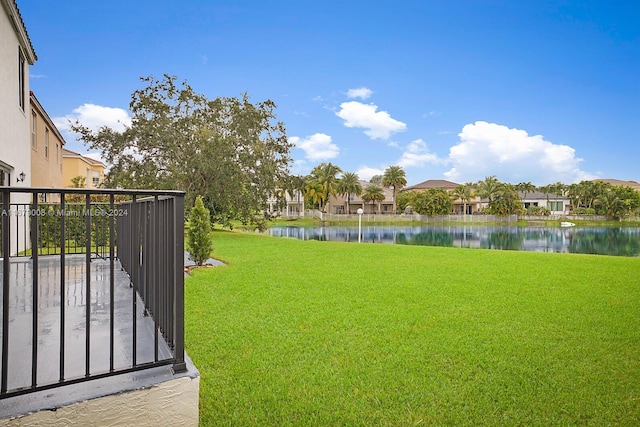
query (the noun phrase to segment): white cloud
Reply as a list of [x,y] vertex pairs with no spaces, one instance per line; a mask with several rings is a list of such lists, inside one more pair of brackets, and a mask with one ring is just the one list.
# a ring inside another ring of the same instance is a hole
[[326,160],[334,158],[339,155],[339,147],[335,144],[333,144],[331,136],[321,133],[317,133],[302,139],[296,136],[289,137],[289,141],[305,152],[306,159],[311,160]]
[[347,95],[348,98],[359,98],[365,100],[369,98],[373,93],[373,91],[365,87],[360,87],[362,88],[350,89],[348,90]]
[[574,149],[570,146],[555,144],[544,139],[542,135],[530,135],[525,131],[493,123],[479,121],[465,125],[459,135],[460,143],[450,148],[449,162],[454,166],[444,174],[448,179],[460,182],[478,180],[490,175],[496,175],[501,181],[514,183],[530,181],[538,185],[559,181],[567,183],[577,182],[586,179],[591,179],[595,177],[579,168],[582,159],[576,157]]
[[311,164],[305,160],[303,159],[294,159],[294,160],[291,167],[291,171],[290,171],[292,175],[299,175],[304,176],[309,174],[311,169]]
[[388,139],[392,134],[406,130],[406,124],[394,119],[385,111],[377,111],[378,107],[374,104],[365,104],[355,101],[351,101],[340,104],[341,109],[335,114],[343,119],[345,127],[353,127],[367,129],[363,132],[372,139]]
[[430,152],[425,142],[421,139],[418,139],[411,142],[403,153],[397,164],[403,168],[414,167],[421,167],[427,164],[441,164],[446,162],[446,160],[441,159],[435,154]]
[[104,126],[111,128],[117,131],[122,131],[127,127],[131,125],[131,118],[126,110],[119,108],[101,106],[93,104],[84,104],[73,110],[73,112],[63,117],[57,117],[53,119],[55,125],[61,130],[69,131],[69,121],[73,123],[77,120],[83,125],[93,130],[97,130]]
[[364,166],[359,168],[356,172],[360,180],[368,181],[375,175],[383,175],[384,173],[384,168],[375,168]]
[[426,113],[425,113],[421,116],[424,118],[439,116],[440,116],[440,112],[433,110]]

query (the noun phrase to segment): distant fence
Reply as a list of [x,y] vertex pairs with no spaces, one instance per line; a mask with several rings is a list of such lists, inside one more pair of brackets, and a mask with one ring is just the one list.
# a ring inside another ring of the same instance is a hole
[[[485,215],[451,215],[429,216],[414,214],[362,214],[362,221],[369,223],[374,222],[386,223],[391,222],[410,222],[414,221],[426,223],[476,223],[481,222],[492,223],[503,223],[518,222],[518,215],[505,216]],[[349,215],[345,214],[323,214],[320,217],[319,211],[308,211],[313,218],[321,218],[325,221],[358,221],[358,214],[353,214]]]
[[494,223],[510,223],[519,221],[517,215],[500,216],[494,215],[443,215],[441,216],[420,216],[420,221],[428,223]]
[[[362,221],[367,222],[400,222],[421,221],[420,216],[416,214],[378,214],[364,213],[362,216]],[[307,211],[309,216],[327,221],[358,221],[359,217],[357,213],[353,212],[350,214],[330,214],[322,213],[316,210]]]
[[[605,221],[610,219],[602,215],[577,215],[553,214],[545,216],[523,215],[511,215],[505,216],[474,214],[462,215],[458,214],[434,216],[429,216],[414,214],[370,214],[366,213],[362,215],[362,221],[369,223],[409,222],[414,221],[426,223],[512,223],[520,220],[525,221],[543,221],[548,220],[577,221]],[[323,221],[335,222],[358,221],[358,215],[354,213],[350,214],[331,214],[323,213],[318,210],[307,210],[305,216]],[[621,222],[640,222],[640,217],[635,216],[620,219]]]

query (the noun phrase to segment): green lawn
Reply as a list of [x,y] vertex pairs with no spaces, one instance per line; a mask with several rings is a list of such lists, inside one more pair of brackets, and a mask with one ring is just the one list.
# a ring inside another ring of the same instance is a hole
[[640,411],[640,259],[633,258],[428,247],[304,241],[216,231],[214,256],[226,262],[227,266],[193,271],[186,283],[186,350],[201,372],[200,425],[277,426],[543,425],[638,425]]

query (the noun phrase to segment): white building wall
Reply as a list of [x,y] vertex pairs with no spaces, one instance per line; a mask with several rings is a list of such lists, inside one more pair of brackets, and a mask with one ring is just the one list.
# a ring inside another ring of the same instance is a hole
[[[35,55],[33,51],[21,18],[13,0],[0,0],[0,134],[0,161],[9,174],[5,183],[11,186],[24,187],[29,187],[31,175],[30,144],[29,70],[29,66],[35,62]],[[24,103],[21,108],[19,101],[19,54],[21,50],[25,59],[24,76],[24,91],[23,95]],[[25,194],[17,194],[12,197],[12,203],[28,203],[31,195]],[[18,245],[12,238],[11,254],[25,249],[22,243]],[[25,182],[17,182],[17,178],[22,171],[25,175]]]
[[[10,17],[5,4],[8,0],[0,0],[3,4],[2,11],[0,15],[0,91],[1,95],[0,100],[0,160],[7,164],[13,166],[14,170],[11,175],[11,185],[29,186],[31,173],[30,166],[30,119],[29,96],[29,68],[28,53],[24,51],[14,28],[14,23]],[[25,81],[24,108],[19,106],[19,67],[18,56],[22,48],[26,64],[24,77]],[[23,171],[27,176],[23,183],[16,183],[16,177]]]

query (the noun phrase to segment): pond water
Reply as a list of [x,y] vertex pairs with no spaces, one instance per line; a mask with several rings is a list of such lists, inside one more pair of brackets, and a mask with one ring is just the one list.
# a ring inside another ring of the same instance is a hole
[[[640,228],[630,227],[615,228],[603,227],[580,228],[576,227],[527,227],[505,226],[374,226],[362,226],[362,242],[375,243],[435,246],[492,249],[566,253],[578,253],[623,256],[640,256]],[[328,226],[326,227],[273,227],[266,232],[272,236],[287,237],[308,240],[358,242],[358,226]]]

